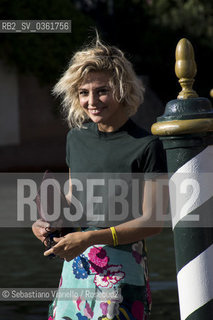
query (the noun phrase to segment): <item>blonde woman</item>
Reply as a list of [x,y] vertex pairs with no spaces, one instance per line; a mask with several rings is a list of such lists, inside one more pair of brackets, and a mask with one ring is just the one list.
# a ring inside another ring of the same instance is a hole
[[[47,251],[45,255],[54,254],[64,259],[64,263],[60,283],[60,288],[69,288],[77,291],[78,297],[67,300],[55,299],[50,308],[49,320],[74,319],[83,320],[92,319],[96,320],[105,319],[135,319],[140,320],[149,318],[151,303],[151,298],[148,277],[146,252],[143,239],[161,231],[161,225],[156,223],[156,203],[155,199],[156,183],[151,174],[166,172],[166,163],[161,144],[157,138],[150,135],[145,131],[134,124],[129,117],[135,113],[143,98],[143,88],[136,76],[131,64],[125,57],[122,51],[115,47],[104,45],[97,36],[96,43],[89,46],[82,50],[75,53],[67,70],[54,88],[54,93],[63,97],[63,108],[66,113],[68,123],[71,128],[67,136],[67,152],[66,159],[70,174],[70,193],[67,197],[72,203],[71,194],[73,177],[90,174],[106,176],[112,178],[114,174],[116,178],[121,174],[129,176],[136,173],[143,174],[143,194],[140,193],[141,215],[134,219],[129,205],[128,217],[123,220],[111,218],[106,202],[103,211],[99,205],[94,205],[93,209],[99,218],[90,220],[85,209],[83,213],[87,222],[83,230],[70,233],[60,238],[55,238],[56,245]],[[38,220],[33,226],[33,232],[40,240],[44,241],[48,224]],[[118,195],[113,194],[112,190],[119,193],[116,187],[108,190],[108,197],[105,202]],[[116,209],[121,211],[125,208],[122,203],[120,207]],[[106,185],[104,181],[99,190]]]

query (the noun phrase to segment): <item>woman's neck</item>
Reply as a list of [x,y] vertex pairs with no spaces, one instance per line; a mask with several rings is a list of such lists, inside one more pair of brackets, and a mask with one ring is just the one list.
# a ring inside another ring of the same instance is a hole
[[98,130],[104,132],[112,132],[117,130],[121,127],[127,122],[128,118],[128,116],[126,115],[124,115],[118,119],[115,119],[114,123],[111,122],[110,124],[106,123],[98,123]]

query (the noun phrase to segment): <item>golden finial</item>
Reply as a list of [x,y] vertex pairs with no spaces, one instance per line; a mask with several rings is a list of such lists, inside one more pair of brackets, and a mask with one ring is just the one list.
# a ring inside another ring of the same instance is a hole
[[213,99],[213,89],[211,89],[210,91],[210,95]]
[[199,96],[197,94],[192,88],[194,82],[194,78],[197,72],[196,61],[195,63],[194,55],[194,51],[191,42],[184,38],[178,42],[176,49],[176,56],[175,71],[176,75],[179,79],[179,82],[182,88],[182,90],[179,94],[177,98],[180,99],[195,98]]

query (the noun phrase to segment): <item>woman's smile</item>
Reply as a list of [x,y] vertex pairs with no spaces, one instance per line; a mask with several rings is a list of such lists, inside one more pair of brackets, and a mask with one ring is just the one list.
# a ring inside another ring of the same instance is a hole
[[106,107],[96,108],[92,108],[88,107],[87,109],[89,112],[90,113],[93,115],[98,115],[102,113],[104,109],[105,111]]

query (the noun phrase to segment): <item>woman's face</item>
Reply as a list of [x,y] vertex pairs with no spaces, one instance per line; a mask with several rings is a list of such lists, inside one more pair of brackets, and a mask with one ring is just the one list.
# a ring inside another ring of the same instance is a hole
[[109,85],[109,81],[110,77],[107,72],[90,72],[85,78],[81,85],[79,87],[78,91],[80,104],[84,109],[87,114],[93,122],[110,126],[116,124],[117,120],[123,118],[124,110],[123,106],[114,99],[112,94],[112,90]]

